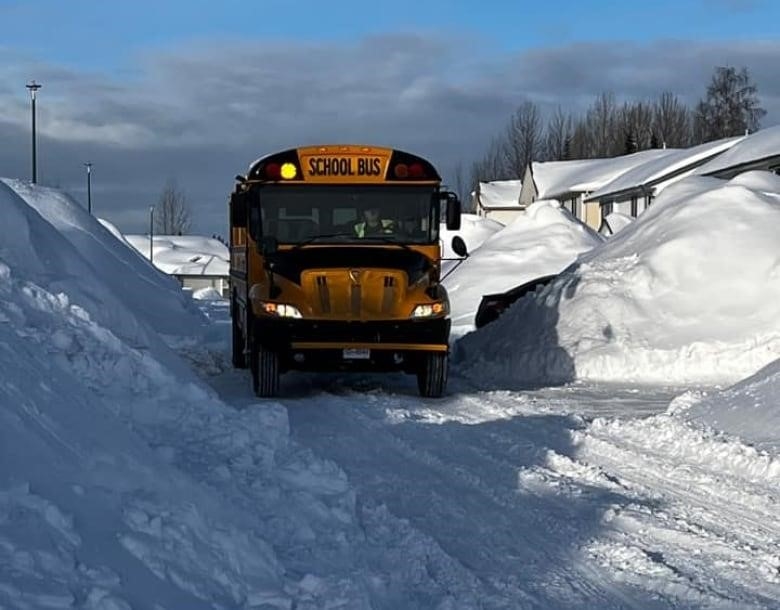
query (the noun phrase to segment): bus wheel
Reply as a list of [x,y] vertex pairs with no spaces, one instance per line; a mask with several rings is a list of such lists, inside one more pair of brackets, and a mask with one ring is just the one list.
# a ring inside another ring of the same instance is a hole
[[252,376],[253,390],[258,397],[273,397],[278,394],[280,373],[279,370],[279,355],[274,351],[267,349],[262,346],[258,346],[252,350]]
[[440,397],[443,393],[446,385],[448,373],[448,357],[446,352],[429,352],[423,354],[417,374],[418,388],[421,396],[426,397]]
[[[247,369],[247,361],[245,353],[245,347],[246,343],[242,332],[237,322],[236,317],[237,313],[232,316],[232,363],[234,368],[243,369]],[[234,305],[231,309],[235,312],[237,311]]]

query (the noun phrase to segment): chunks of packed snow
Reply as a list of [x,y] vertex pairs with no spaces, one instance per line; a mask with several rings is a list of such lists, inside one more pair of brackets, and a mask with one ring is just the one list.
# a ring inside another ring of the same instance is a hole
[[[161,331],[175,329],[188,314],[180,290],[168,290],[171,281],[119,241],[104,226],[55,190],[1,181],[0,196],[5,218],[0,225],[0,508],[0,608],[84,607],[89,608],[154,608],[322,607],[337,598],[346,606],[368,607],[370,574],[355,577],[350,542],[365,535],[357,522],[354,493],[341,470],[291,442],[286,410],[275,402],[239,411],[221,402],[142,319],[158,320]],[[316,592],[301,583],[307,574],[319,580]],[[144,303],[159,310],[142,317]],[[274,549],[283,549],[285,564]]]
[[601,242],[602,238],[588,227],[575,218],[556,201],[545,200],[535,202],[529,206],[525,214],[519,217],[512,223],[490,237],[444,281],[450,295],[453,332],[456,336],[474,329],[474,318],[483,295],[505,291],[538,277],[558,273],[575,260],[579,254],[589,250]]
[[[730,182],[702,177],[688,178],[666,189],[649,210],[599,248],[580,258],[579,263],[539,294],[518,302],[494,323],[460,340],[459,354],[465,370],[484,379],[486,375],[519,383],[562,382],[577,378],[660,383],[730,383],[751,374],[780,356],[780,241],[776,238],[780,221],[780,199],[763,191],[773,176],[741,176]],[[761,191],[744,186],[760,179]]]

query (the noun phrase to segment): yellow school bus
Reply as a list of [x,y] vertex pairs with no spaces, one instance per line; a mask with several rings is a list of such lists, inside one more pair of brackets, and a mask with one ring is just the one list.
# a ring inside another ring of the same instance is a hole
[[[239,175],[230,198],[230,262],[233,366],[250,369],[254,392],[264,398],[278,394],[280,374],[290,370],[404,371],[417,376],[419,391],[425,397],[438,397],[444,392],[448,371],[449,299],[441,280],[440,222],[444,217],[449,230],[460,229],[460,203],[456,195],[443,189],[440,176],[431,163],[419,156],[384,147],[357,145],[327,145],[303,147],[267,155],[252,163],[245,175]],[[453,246],[460,256],[466,256],[463,241],[456,237]]]

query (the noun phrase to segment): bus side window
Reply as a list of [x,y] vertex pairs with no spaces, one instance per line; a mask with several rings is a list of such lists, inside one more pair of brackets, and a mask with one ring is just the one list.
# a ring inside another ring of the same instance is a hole
[[249,232],[252,238],[257,242],[262,234],[262,227],[260,205],[251,205],[249,209]]

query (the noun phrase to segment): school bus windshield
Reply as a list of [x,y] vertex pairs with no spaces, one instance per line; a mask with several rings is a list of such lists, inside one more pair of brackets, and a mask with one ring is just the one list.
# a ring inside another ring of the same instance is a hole
[[401,243],[420,244],[437,243],[439,236],[439,203],[433,186],[363,186],[265,185],[259,189],[259,208],[250,214],[253,235],[274,236],[278,242],[295,244],[314,239],[319,243],[356,243],[394,241]]

